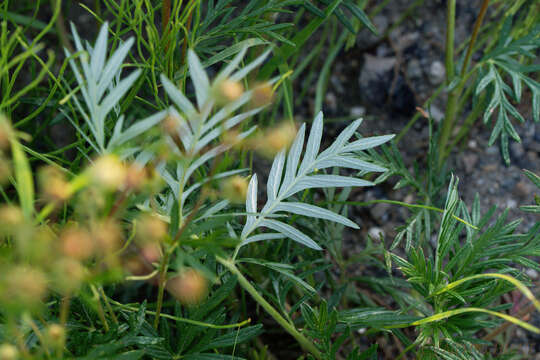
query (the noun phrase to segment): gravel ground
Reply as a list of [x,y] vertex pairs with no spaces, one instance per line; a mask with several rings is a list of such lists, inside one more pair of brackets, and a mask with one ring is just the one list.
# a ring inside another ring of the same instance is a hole
[[[338,118],[346,116],[365,117],[360,132],[365,136],[398,133],[414,114],[416,106],[421,106],[444,80],[445,1],[430,1],[413,15],[391,31],[387,39],[378,38],[364,30],[358,35],[356,47],[339,55],[333,69],[323,108],[326,117]],[[523,218],[518,230],[526,231],[539,221],[538,215],[521,212],[519,206],[533,203],[535,188],[521,170],[528,169],[536,173],[540,172],[540,123],[533,124],[529,101],[524,101],[518,111],[524,113],[527,123],[515,126],[523,142],[510,145],[511,164],[507,167],[502,158],[498,143],[489,148],[488,141],[492,126],[478,123],[470,132],[470,136],[463,147],[452,152],[449,166],[460,180],[459,189],[461,197],[470,206],[478,193],[483,211],[497,205],[499,215],[504,209],[509,209],[508,220]],[[361,238],[382,232],[389,244],[393,240],[398,226],[402,225],[410,213],[405,209],[386,204],[378,204],[367,209],[354,209],[352,214],[362,226]],[[414,162],[422,163],[428,150],[428,128],[426,119],[419,119],[398,145],[406,164],[411,167]],[[463,43],[472,28],[481,1],[458,1],[457,14],[456,44]],[[356,192],[352,200],[365,201],[382,198],[414,202],[414,197],[405,190],[392,191],[393,181],[368,190]],[[509,344],[529,359],[540,359],[540,337],[516,328]],[[411,2],[403,0],[396,0],[373,20],[381,33],[390,28],[399,18]],[[346,235],[345,252],[356,253],[363,250],[365,242],[359,239],[358,233],[351,233]],[[442,94],[428,109],[435,122],[440,122],[444,115],[446,95]],[[537,326],[540,322],[540,316],[535,313],[530,321]],[[384,358],[392,359],[396,351],[387,350]],[[528,271],[529,275],[538,282],[539,276],[535,271]],[[340,124],[336,126],[336,133],[347,124]],[[395,343],[389,338],[389,345]],[[305,113],[306,118],[313,115]]]

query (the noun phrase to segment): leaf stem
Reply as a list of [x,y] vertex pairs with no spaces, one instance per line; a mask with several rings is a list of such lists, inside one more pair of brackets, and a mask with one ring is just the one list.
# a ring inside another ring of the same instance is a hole
[[250,282],[243,275],[232,260],[225,259],[218,256],[216,259],[232,273],[237,276],[237,278],[240,284],[253,298],[256,302],[264,308],[267,313],[291,335],[295,338],[302,348],[308,351],[317,359],[322,359],[322,355],[315,345],[295,328],[293,324],[289,322],[269,303],[264,299]]

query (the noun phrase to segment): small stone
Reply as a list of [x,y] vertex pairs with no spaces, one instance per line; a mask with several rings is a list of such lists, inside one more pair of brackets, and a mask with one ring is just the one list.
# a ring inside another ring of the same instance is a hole
[[373,227],[368,230],[368,235],[373,239],[384,239],[384,236],[385,234],[383,229],[378,227]]
[[417,59],[412,59],[407,65],[407,76],[411,79],[418,79],[422,77],[422,69],[420,63]]
[[486,154],[491,155],[495,155],[499,153],[499,148],[496,146],[490,146],[485,150]]
[[384,221],[388,219],[388,211],[390,207],[390,205],[385,203],[378,203],[371,209],[371,213],[374,217],[376,219],[379,221]]
[[506,207],[510,209],[516,208],[517,206],[517,201],[513,199],[507,199],[506,203]]
[[356,118],[359,117],[361,117],[365,115],[366,111],[365,107],[361,106],[352,106],[350,110],[350,115]]
[[533,269],[528,269],[524,272],[533,280],[536,280],[539,276],[539,272]]
[[530,197],[532,198],[532,193],[533,193],[530,185],[526,181],[522,180],[515,185],[514,190],[514,194],[523,199]]
[[413,194],[409,194],[405,196],[404,201],[405,203],[412,204],[414,201],[414,196]]
[[525,154],[525,150],[522,144],[521,143],[513,142],[510,146],[510,151],[513,156],[517,159],[518,159],[522,158]]
[[325,97],[325,103],[333,110],[335,110],[337,107],[337,99],[334,93],[330,92],[328,92]]
[[477,149],[478,145],[476,140],[469,140],[468,145],[469,148],[472,149]]
[[467,154],[462,157],[463,164],[467,173],[471,173],[475,168],[476,165],[478,161],[478,155],[474,154]]
[[444,114],[439,108],[434,105],[431,105],[428,111],[432,119],[436,121],[435,122],[439,123],[443,120],[444,116]]
[[431,65],[429,69],[429,80],[433,85],[437,85],[441,83],[445,80],[445,68],[442,62],[438,61],[434,61]]

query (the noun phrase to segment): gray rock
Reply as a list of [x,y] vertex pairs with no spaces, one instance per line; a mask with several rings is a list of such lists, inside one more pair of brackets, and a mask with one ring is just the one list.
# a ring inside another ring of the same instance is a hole
[[431,84],[436,85],[441,84],[445,79],[445,67],[442,62],[437,60],[433,62],[430,66],[428,76],[429,74],[429,80]]
[[377,240],[382,238],[383,240],[385,235],[385,234],[383,229],[378,227],[372,227],[368,230],[368,234],[372,239],[376,239]]
[[467,154],[463,156],[462,160],[466,173],[472,173],[474,170],[478,162],[479,157],[475,154]]
[[407,65],[407,76],[411,79],[420,79],[423,75],[421,66],[420,62],[416,59],[412,59]]
[[365,107],[361,106],[354,106],[350,109],[349,113],[351,116],[356,117],[361,117],[365,115],[366,111]]
[[374,217],[376,219],[380,221],[384,221],[388,219],[388,212],[390,208],[390,205],[385,203],[378,203],[371,209],[371,213]]
[[429,113],[433,120],[438,123],[442,121],[444,117],[444,114],[442,110],[441,110],[436,106],[432,104],[429,109]]

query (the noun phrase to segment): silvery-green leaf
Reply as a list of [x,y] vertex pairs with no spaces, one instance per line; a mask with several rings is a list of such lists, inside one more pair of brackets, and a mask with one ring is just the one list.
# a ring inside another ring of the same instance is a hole
[[274,212],[283,211],[305,216],[309,217],[318,218],[324,219],[336,222],[344,225],[350,227],[357,229],[360,228],[355,223],[343,216],[335,213],[329,210],[316,206],[304,203],[296,202],[282,202],[276,206]]
[[165,162],[161,162],[156,166],[156,170],[161,176],[169,186],[173,193],[175,198],[178,198],[178,192],[179,190],[178,181],[174,179],[172,175],[170,174],[166,168],[166,164]]
[[129,51],[134,42],[134,38],[130,38],[122,43],[114,53],[108,60],[101,74],[101,76],[97,85],[97,95],[96,100],[99,101],[107,88],[109,87],[113,80],[120,70],[123,62]]
[[188,52],[188,61],[189,71],[195,90],[196,99],[197,99],[198,108],[201,109],[206,101],[210,92],[210,87],[209,80],[205,71],[199,59],[195,53],[191,48]]
[[[246,211],[249,213],[256,213],[257,209],[257,189],[258,185],[257,180],[257,176],[258,175],[254,174],[249,182],[246,199]],[[241,236],[244,240],[253,229],[251,228],[254,223],[256,219],[256,215],[247,215],[246,222],[243,229]]]
[[197,168],[224,151],[229,147],[223,145],[219,145],[208,151],[195,160],[188,168],[186,172],[185,179],[187,180]]
[[136,163],[141,166],[145,166],[154,156],[154,154],[150,151],[148,151],[144,150],[140,152],[135,159],[135,163]]
[[322,152],[319,156],[321,158],[339,152],[341,152],[344,145],[354,134],[357,129],[360,125],[363,119],[358,119],[349,125],[340,133],[336,139],[332,144],[332,145]]
[[211,217],[224,209],[229,205],[229,201],[225,199],[220,201],[209,208],[199,217],[195,220],[197,221],[203,219],[205,219]]
[[298,165],[302,151],[304,143],[305,128],[305,124],[302,124],[288,153],[286,164],[286,169],[282,184],[280,190],[280,194],[288,189],[294,178],[295,178]]
[[162,121],[165,116],[166,111],[161,111],[142,120],[138,121],[117,137],[111,146],[121,145],[141,134],[157,124]]
[[323,129],[323,113],[319,112],[313,121],[306,147],[306,150],[298,173],[302,174],[308,171],[312,165],[319,151],[320,145]]
[[244,240],[241,244],[243,246],[249,243],[268,240],[282,239],[287,237],[283,234],[279,233],[262,233],[264,234],[259,234],[251,236]]
[[300,231],[289,225],[279,221],[270,219],[266,219],[261,222],[261,226],[266,227],[281,233],[285,235],[292,240],[315,250],[322,250],[322,248],[309,237]]
[[317,169],[323,169],[333,167],[338,167],[349,168],[363,171],[372,172],[384,172],[388,169],[382,167],[359,159],[352,156],[337,155],[316,163]]
[[261,64],[270,53],[272,49],[269,49],[266,51],[249,64],[232,75],[230,77],[231,80],[236,81],[242,80],[248,73]]
[[194,149],[195,154],[196,153],[206,146],[209,143],[227,130],[228,130],[237,125],[246,119],[250,117],[259,112],[263,108],[257,108],[252,110],[235,116],[225,121],[224,125],[213,129],[200,139]]
[[228,221],[226,225],[227,226],[228,232],[230,237],[234,239],[238,239],[238,236]]
[[94,50],[91,57],[91,69],[95,79],[97,83],[99,77],[102,72],[107,52],[108,25],[106,21],[101,27],[99,34],[97,38]]
[[109,113],[109,112],[120,100],[131,87],[137,79],[141,73],[141,69],[138,69],[119,82],[115,88],[106,96],[100,105],[100,110],[104,116]]
[[[177,134],[180,138],[185,149],[190,149],[193,144],[193,134],[189,125],[182,115],[179,114],[174,107],[170,107],[169,112],[172,116],[172,121],[175,121],[178,128]],[[180,150],[182,149],[177,149]]]
[[138,147],[123,148],[121,149],[119,157],[122,161],[126,160],[134,155],[141,150],[141,148],[137,146]]
[[247,46],[244,46],[240,51],[229,63],[217,76],[214,81],[217,82],[223,81],[225,79],[235,70],[242,60],[243,59],[248,48]]
[[118,119],[115,125],[113,132],[113,134],[109,142],[109,146],[114,146],[111,144],[114,144],[120,136],[122,132],[123,123],[125,118],[124,114],[123,116],[122,114]]
[[344,176],[334,175],[313,175],[304,177],[298,181],[296,183],[284,196],[286,198],[300,191],[311,188],[322,188],[333,187],[372,186],[373,184],[372,182],[361,179],[358,179]]
[[242,94],[240,98],[226,105],[217,112],[207,121],[203,124],[201,132],[203,134],[215,127],[218,124],[225,119],[232,113],[238,109],[249,101],[252,95],[252,91],[249,91]]
[[350,143],[343,148],[343,152],[352,152],[359,151],[375,147],[385,143],[392,139],[396,135],[384,135],[382,136],[378,136],[363,138]]
[[271,201],[275,199],[277,195],[281,181],[285,159],[285,150],[281,150],[274,159],[269,175],[267,183],[267,193],[268,201]]
[[191,193],[202,186],[204,184],[208,182],[208,181],[215,180],[227,177],[238,174],[244,172],[245,172],[249,169],[235,169],[218,174],[210,178],[206,178],[202,181],[196,183],[192,185],[187,189],[183,192],[181,201],[184,203]]
[[187,115],[190,115],[196,112],[195,108],[192,104],[178,88],[165,76],[161,75],[160,79],[166,92],[171,100],[175,103],[182,112]]

